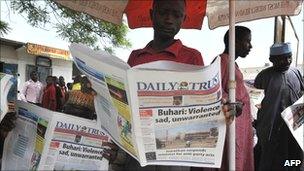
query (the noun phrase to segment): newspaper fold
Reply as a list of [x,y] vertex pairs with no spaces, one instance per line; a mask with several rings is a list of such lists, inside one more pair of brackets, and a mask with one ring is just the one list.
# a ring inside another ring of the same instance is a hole
[[12,85],[13,85],[12,78],[13,80],[13,76],[8,74],[2,73],[0,73],[0,91],[1,97],[0,95],[1,101],[0,117],[0,121],[2,121],[2,120],[7,112],[8,112],[8,105],[7,96]]

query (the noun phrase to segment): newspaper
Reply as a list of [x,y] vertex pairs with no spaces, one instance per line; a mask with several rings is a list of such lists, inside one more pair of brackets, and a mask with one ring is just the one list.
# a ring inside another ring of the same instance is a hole
[[246,88],[248,92],[250,99],[250,103],[251,113],[253,117],[254,120],[258,119],[257,118],[257,113],[262,101],[264,97],[264,90],[262,89],[258,89],[254,87],[254,80],[246,80],[245,82]]
[[79,44],[71,44],[70,50],[76,65],[91,81],[93,87],[97,92],[97,96],[95,99],[95,105],[98,120],[102,128],[106,130],[117,144],[132,156],[138,160],[141,166],[152,165],[176,165],[219,168],[221,163],[225,136],[226,126],[224,116],[221,112],[221,100],[222,94],[221,90],[220,61],[219,57],[211,66],[203,67],[164,61],[153,62],[132,68],[126,63],[117,58],[103,51],[94,51],[83,45]]
[[29,103],[18,101],[17,104],[17,112],[18,116],[16,124],[16,128],[11,131],[5,141],[2,162],[2,170],[108,170],[108,161],[102,157],[105,146],[104,148],[101,143],[109,141],[109,136],[97,125],[96,121],[89,120],[60,113],[51,111]]
[[290,131],[299,145],[302,149],[304,152],[304,145],[303,147],[304,139],[304,96],[301,97],[301,98],[292,105],[285,109],[281,114],[281,115],[288,127]]
[[0,117],[0,121],[2,121],[2,120],[7,112],[8,112],[8,105],[7,96],[9,92],[12,85],[13,85],[12,78],[13,80],[13,76],[8,74],[2,73],[0,73],[0,91],[1,97],[0,95],[1,101]]

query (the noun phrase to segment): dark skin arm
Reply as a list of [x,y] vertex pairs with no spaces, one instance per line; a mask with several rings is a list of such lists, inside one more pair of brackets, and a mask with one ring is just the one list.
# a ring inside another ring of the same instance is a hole
[[104,149],[103,157],[107,159],[107,161],[108,159],[110,163],[114,161],[116,159],[117,153],[117,152],[119,148],[116,144],[109,142],[102,142],[103,147],[104,146],[109,147],[109,149]]
[[15,109],[15,105],[16,104],[8,102],[10,103],[8,103],[8,108],[9,108],[8,112],[4,117],[0,124],[0,132],[1,140],[4,140],[9,132],[15,127],[15,122],[17,118]]

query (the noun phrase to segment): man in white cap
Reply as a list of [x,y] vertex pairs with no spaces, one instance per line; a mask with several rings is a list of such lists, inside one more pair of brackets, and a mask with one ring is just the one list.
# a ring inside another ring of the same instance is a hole
[[284,121],[280,115],[283,110],[294,103],[302,96],[304,89],[303,79],[299,71],[295,68],[290,67],[292,60],[292,52],[290,43],[276,43],[270,47],[270,56],[269,60],[273,63],[273,66],[263,70],[259,73],[255,79],[254,86],[259,89],[264,89],[265,96],[262,102],[257,118],[257,126],[258,146],[260,151],[260,155],[255,154],[259,161],[258,160],[257,170],[300,170],[300,167],[284,167],[285,160],[301,160],[303,163],[303,152],[290,132]]

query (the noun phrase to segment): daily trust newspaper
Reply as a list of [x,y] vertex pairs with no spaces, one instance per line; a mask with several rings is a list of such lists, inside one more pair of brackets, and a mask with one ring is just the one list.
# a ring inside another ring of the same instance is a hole
[[2,73],[0,73],[0,97],[1,101],[0,116],[0,120],[1,122],[8,110],[8,105],[7,96],[11,87],[13,84],[12,80],[13,76],[8,74]]
[[102,144],[109,141],[109,136],[98,126],[95,121],[80,118],[51,111],[28,103],[17,101],[17,112],[18,116],[16,126],[8,136],[5,141],[2,162],[2,170],[108,170],[108,161],[102,157],[105,148]]
[[299,145],[302,149],[304,152],[304,96],[301,97],[301,98],[292,105],[285,109],[281,114],[281,115],[288,127],[290,131],[296,140]]
[[114,141],[123,149],[140,162],[141,166],[152,165],[175,165],[205,167],[211,167],[216,168],[220,167],[222,157],[226,128],[224,116],[221,112],[221,94],[220,59],[218,59],[211,65],[207,67],[202,67],[165,61],[160,61],[142,65],[132,68],[126,63],[121,60],[102,51],[94,51],[83,45],[79,44],[72,44],[70,48],[74,61],[78,68],[91,80],[93,87],[97,92],[97,98],[95,98],[95,106],[97,114],[103,129],[107,130]]

